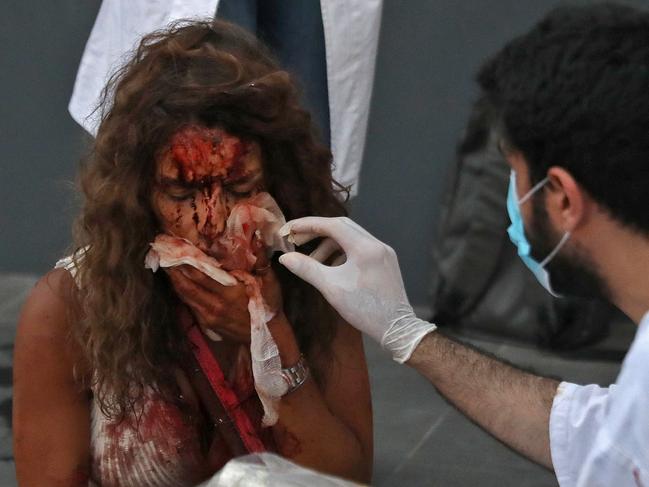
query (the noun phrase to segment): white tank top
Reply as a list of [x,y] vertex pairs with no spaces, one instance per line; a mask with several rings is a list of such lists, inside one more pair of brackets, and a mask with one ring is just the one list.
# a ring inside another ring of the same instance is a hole
[[[134,487],[182,487],[195,485],[204,478],[206,458],[201,451],[199,430],[200,424],[176,406],[158,395],[152,388],[146,388],[135,412],[129,412],[122,422],[114,422],[101,412],[98,401],[93,398],[91,409],[91,484],[107,487],[125,486]],[[56,267],[68,270],[77,283],[75,266],[71,257],[67,257],[57,262]]]

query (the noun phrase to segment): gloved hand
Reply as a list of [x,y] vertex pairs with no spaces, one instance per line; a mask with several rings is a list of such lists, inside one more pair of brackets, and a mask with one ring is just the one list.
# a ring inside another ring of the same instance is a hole
[[[347,218],[332,218],[306,217],[289,222],[280,229],[280,235],[286,236],[299,246],[317,237],[327,237],[310,256],[294,252],[283,254],[278,260],[292,272],[319,290],[325,298],[347,322],[372,338],[393,355],[394,360],[400,363],[407,361],[423,337],[435,329],[435,325],[416,318],[406,295],[396,254],[392,248],[378,240],[354,222]],[[322,263],[339,249],[344,253],[344,264],[327,266]]]

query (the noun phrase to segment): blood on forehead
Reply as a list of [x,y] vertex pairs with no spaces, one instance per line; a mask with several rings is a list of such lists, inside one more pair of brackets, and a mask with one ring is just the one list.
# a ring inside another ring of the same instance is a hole
[[248,144],[219,128],[208,128],[192,125],[184,128],[174,134],[170,142],[170,152],[173,160],[177,166],[180,178],[188,182],[199,182],[213,178],[234,179],[245,171],[243,157],[249,150]]

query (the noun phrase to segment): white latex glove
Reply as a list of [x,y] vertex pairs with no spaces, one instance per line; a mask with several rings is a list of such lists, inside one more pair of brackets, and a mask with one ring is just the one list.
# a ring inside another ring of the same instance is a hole
[[[437,328],[434,324],[426,322],[416,317],[406,295],[396,254],[392,248],[378,240],[349,218],[332,218],[306,217],[289,222],[280,229],[280,235],[286,236],[299,246],[317,237],[327,237],[310,256],[294,252],[283,254],[278,260],[292,272],[319,290],[325,298],[347,322],[375,340],[385,349],[391,353],[395,361],[402,363],[408,360],[412,353],[424,336]],[[339,249],[344,253],[344,264],[329,266],[321,264]]]

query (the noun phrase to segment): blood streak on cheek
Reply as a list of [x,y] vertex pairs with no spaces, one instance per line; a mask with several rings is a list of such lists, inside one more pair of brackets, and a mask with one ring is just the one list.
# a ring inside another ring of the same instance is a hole
[[182,208],[179,204],[176,208],[176,212],[175,225],[176,228],[180,228],[181,227],[182,215]]
[[193,211],[193,214],[192,218],[196,226],[198,226],[199,222],[199,217],[198,215],[196,201],[195,196],[192,196],[190,204]]
[[212,192],[211,187],[205,187],[202,192],[203,198],[203,202],[204,206],[207,210],[206,222],[205,223],[206,229],[204,231],[209,232],[211,228],[213,215],[213,210],[212,206],[211,201]]

